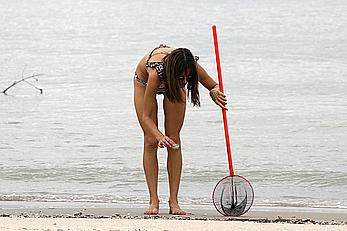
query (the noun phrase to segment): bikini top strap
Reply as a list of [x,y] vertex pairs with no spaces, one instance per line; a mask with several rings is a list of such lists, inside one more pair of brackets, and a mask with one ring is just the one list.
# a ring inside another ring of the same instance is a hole
[[148,63],[148,62],[152,56],[154,51],[160,48],[168,48],[170,47],[164,44],[160,44],[160,45],[154,48],[150,53],[147,59],[146,63]]

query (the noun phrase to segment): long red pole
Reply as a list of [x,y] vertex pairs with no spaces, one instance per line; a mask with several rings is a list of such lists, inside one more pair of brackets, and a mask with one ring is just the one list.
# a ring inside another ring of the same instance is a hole
[[[227,151],[228,157],[229,168],[230,172],[230,176],[233,176],[234,174],[233,166],[232,161],[232,155],[230,141],[229,137],[228,124],[227,118],[226,109],[222,109],[223,120],[224,124],[224,128],[226,144]],[[222,93],[224,93],[224,89],[223,85],[221,68],[219,52],[216,27],[214,24],[212,27],[214,42],[215,53],[216,59],[218,76],[219,84],[219,88]]]

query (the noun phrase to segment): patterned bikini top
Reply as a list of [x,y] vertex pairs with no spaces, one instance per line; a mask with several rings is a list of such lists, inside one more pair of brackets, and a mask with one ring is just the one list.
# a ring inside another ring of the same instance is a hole
[[[170,48],[169,46],[162,44],[159,45],[159,46],[153,49],[149,55],[147,60],[146,63],[146,67],[155,68],[162,84],[161,85],[163,84],[164,72],[164,62],[160,61],[155,61],[149,62],[150,58],[153,56],[153,52],[158,49],[161,48]],[[155,53],[158,54],[170,54],[170,52],[158,52],[160,53]],[[195,57],[195,61],[198,61],[199,59],[199,57],[197,56],[193,56]]]
[[[169,46],[162,44],[160,44],[160,45],[152,50],[147,59],[146,63],[146,67],[155,68],[162,84],[163,84],[164,72],[164,63],[161,61],[155,61],[149,62],[150,58],[153,56],[153,52],[156,50],[160,48],[169,48]],[[169,54],[169,52],[160,52],[163,54]]]

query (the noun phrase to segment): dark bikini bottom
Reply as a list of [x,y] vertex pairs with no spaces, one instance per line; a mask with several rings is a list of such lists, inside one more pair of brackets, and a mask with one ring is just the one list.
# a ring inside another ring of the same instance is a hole
[[[134,77],[134,81],[135,81],[142,86],[145,87],[147,86],[147,82],[144,80],[139,78],[137,74],[135,73]],[[159,87],[157,91],[157,94],[165,94],[165,87],[163,83],[159,86]]]

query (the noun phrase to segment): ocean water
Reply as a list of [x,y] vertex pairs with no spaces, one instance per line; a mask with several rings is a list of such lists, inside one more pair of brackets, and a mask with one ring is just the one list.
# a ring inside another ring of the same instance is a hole
[[[177,47],[187,47],[200,57],[199,63],[216,79],[216,71],[212,38],[211,25],[216,24],[218,29],[224,81],[229,107],[228,113],[235,172],[251,181],[255,191],[254,207],[319,208],[347,209],[347,2],[340,0],[235,1],[177,0],[170,1],[80,0],[44,1],[40,0],[8,1],[0,0],[0,91],[22,77],[41,72],[39,81],[29,81],[43,89],[42,95],[27,83],[18,84],[8,91],[8,95],[0,94],[0,207],[46,207],[63,206],[144,207],[148,202],[148,195],[142,167],[142,133],[137,121],[133,105],[133,74],[139,58],[161,43]],[[215,184],[228,173],[228,168],[221,113],[209,98],[207,91],[201,87],[201,108],[187,107],[185,123],[182,133],[183,169],[179,200],[184,208],[195,207],[213,208],[211,196]],[[160,150],[158,156],[160,164],[159,193],[164,207],[168,196],[165,150]],[[159,110],[160,129],[162,129],[163,113]],[[159,107],[163,107],[160,96]]]

